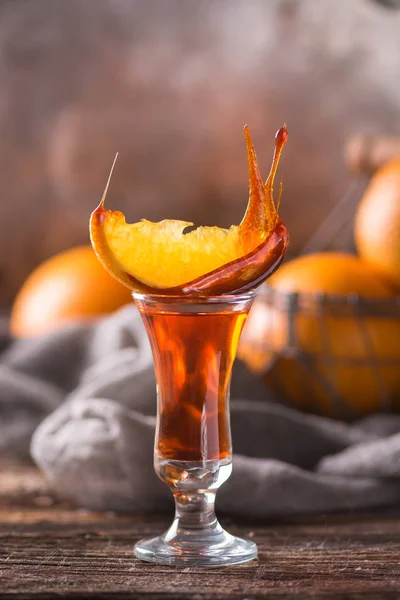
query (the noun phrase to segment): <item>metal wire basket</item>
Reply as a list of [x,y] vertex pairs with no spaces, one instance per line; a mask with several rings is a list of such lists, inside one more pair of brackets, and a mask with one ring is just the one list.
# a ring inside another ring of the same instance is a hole
[[276,398],[307,411],[349,420],[374,412],[400,410],[400,300],[367,300],[356,295],[338,296],[315,294],[283,293],[263,285],[258,295],[243,332],[238,354],[251,370],[260,375]]

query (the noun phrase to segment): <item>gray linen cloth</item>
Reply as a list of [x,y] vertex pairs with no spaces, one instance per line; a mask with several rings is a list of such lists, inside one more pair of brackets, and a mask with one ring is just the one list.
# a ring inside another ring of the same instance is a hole
[[[57,494],[81,506],[96,509],[129,511],[142,510],[161,510],[170,505],[171,495],[168,489],[155,475],[152,462],[156,404],[156,392],[151,353],[139,314],[133,304],[106,318],[91,324],[76,324],[37,339],[12,341],[4,330],[0,332],[0,453],[26,458],[30,454],[44,472]],[[237,361],[233,370],[231,412],[234,453],[233,475],[217,494],[219,510],[232,514],[262,517],[288,514],[355,509],[394,504],[400,501],[400,415],[383,415],[366,418],[352,425],[301,413],[269,401],[265,387]]]

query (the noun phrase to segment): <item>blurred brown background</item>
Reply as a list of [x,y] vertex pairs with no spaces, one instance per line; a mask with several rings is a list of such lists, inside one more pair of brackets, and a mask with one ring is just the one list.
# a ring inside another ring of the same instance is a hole
[[264,176],[268,174],[275,130],[286,121],[291,135],[280,170],[285,182],[282,213],[291,230],[291,253],[296,253],[347,189],[350,178],[343,160],[343,143],[351,131],[381,132],[400,131],[400,11],[389,11],[368,0],[130,0],[3,0],[0,4],[0,162],[1,186],[0,255],[0,307],[7,307],[27,274],[43,259],[70,246],[88,242],[88,217],[101,195],[116,150],[120,155],[109,195],[109,206],[125,211],[129,220],[180,218],[203,224],[229,225],[240,220],[247,200],[247,173],[242,127],[247,122],[252,130]]

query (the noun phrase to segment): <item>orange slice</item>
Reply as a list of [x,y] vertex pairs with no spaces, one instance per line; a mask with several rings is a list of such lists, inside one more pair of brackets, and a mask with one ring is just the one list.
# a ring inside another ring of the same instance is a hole
[[[113,276],[132,290],[166,294],[212,294],[242,291],[261,283],[279,264],[283,257],[288,241],[287,230],[278,215],[273,196],[273,184],[280,156],[287,137],[286,126],[277,131],[273,161],[268,179],[264,185],[260,174],[250,132],[246,125],[245,134],[248,159],[250,192],[247,210],[240,225],[233,225],[228,229],[216,227],[199,227],[185,234],[185,229],[192,227],[193,223],[175,220],[165,220],[156,223],[145,220],[131,224],[126,223],[124,213],[105,209],[105,202],[115,162],[112,168],[101,202],[92,214],[90,220],[90,234],[93,247],[100,262]],[[278,199],[278,205],[281,191],[280,187]]]

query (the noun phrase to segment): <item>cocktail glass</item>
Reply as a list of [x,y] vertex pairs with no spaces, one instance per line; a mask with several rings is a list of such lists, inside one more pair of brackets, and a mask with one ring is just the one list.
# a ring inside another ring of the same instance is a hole
[[257,547],[254,542],[232,536],[221,527],[215,515],[216,490],[229,478],[232,468],[232,453],[229,406],[230,380],[240,334],[254,298],[254,291],[243,294],[199,297],[150,295],[133,293],[134,300],[141,314],[152,349],[157,383],[157,420],[154,458],[155,472],[171,489],[175,502],[175,518],[167,532],[155,538],[140,541],[135,545],[134,554],[142,560],[169,565],[194,565],[208,567],[242,563],[257,557]]

